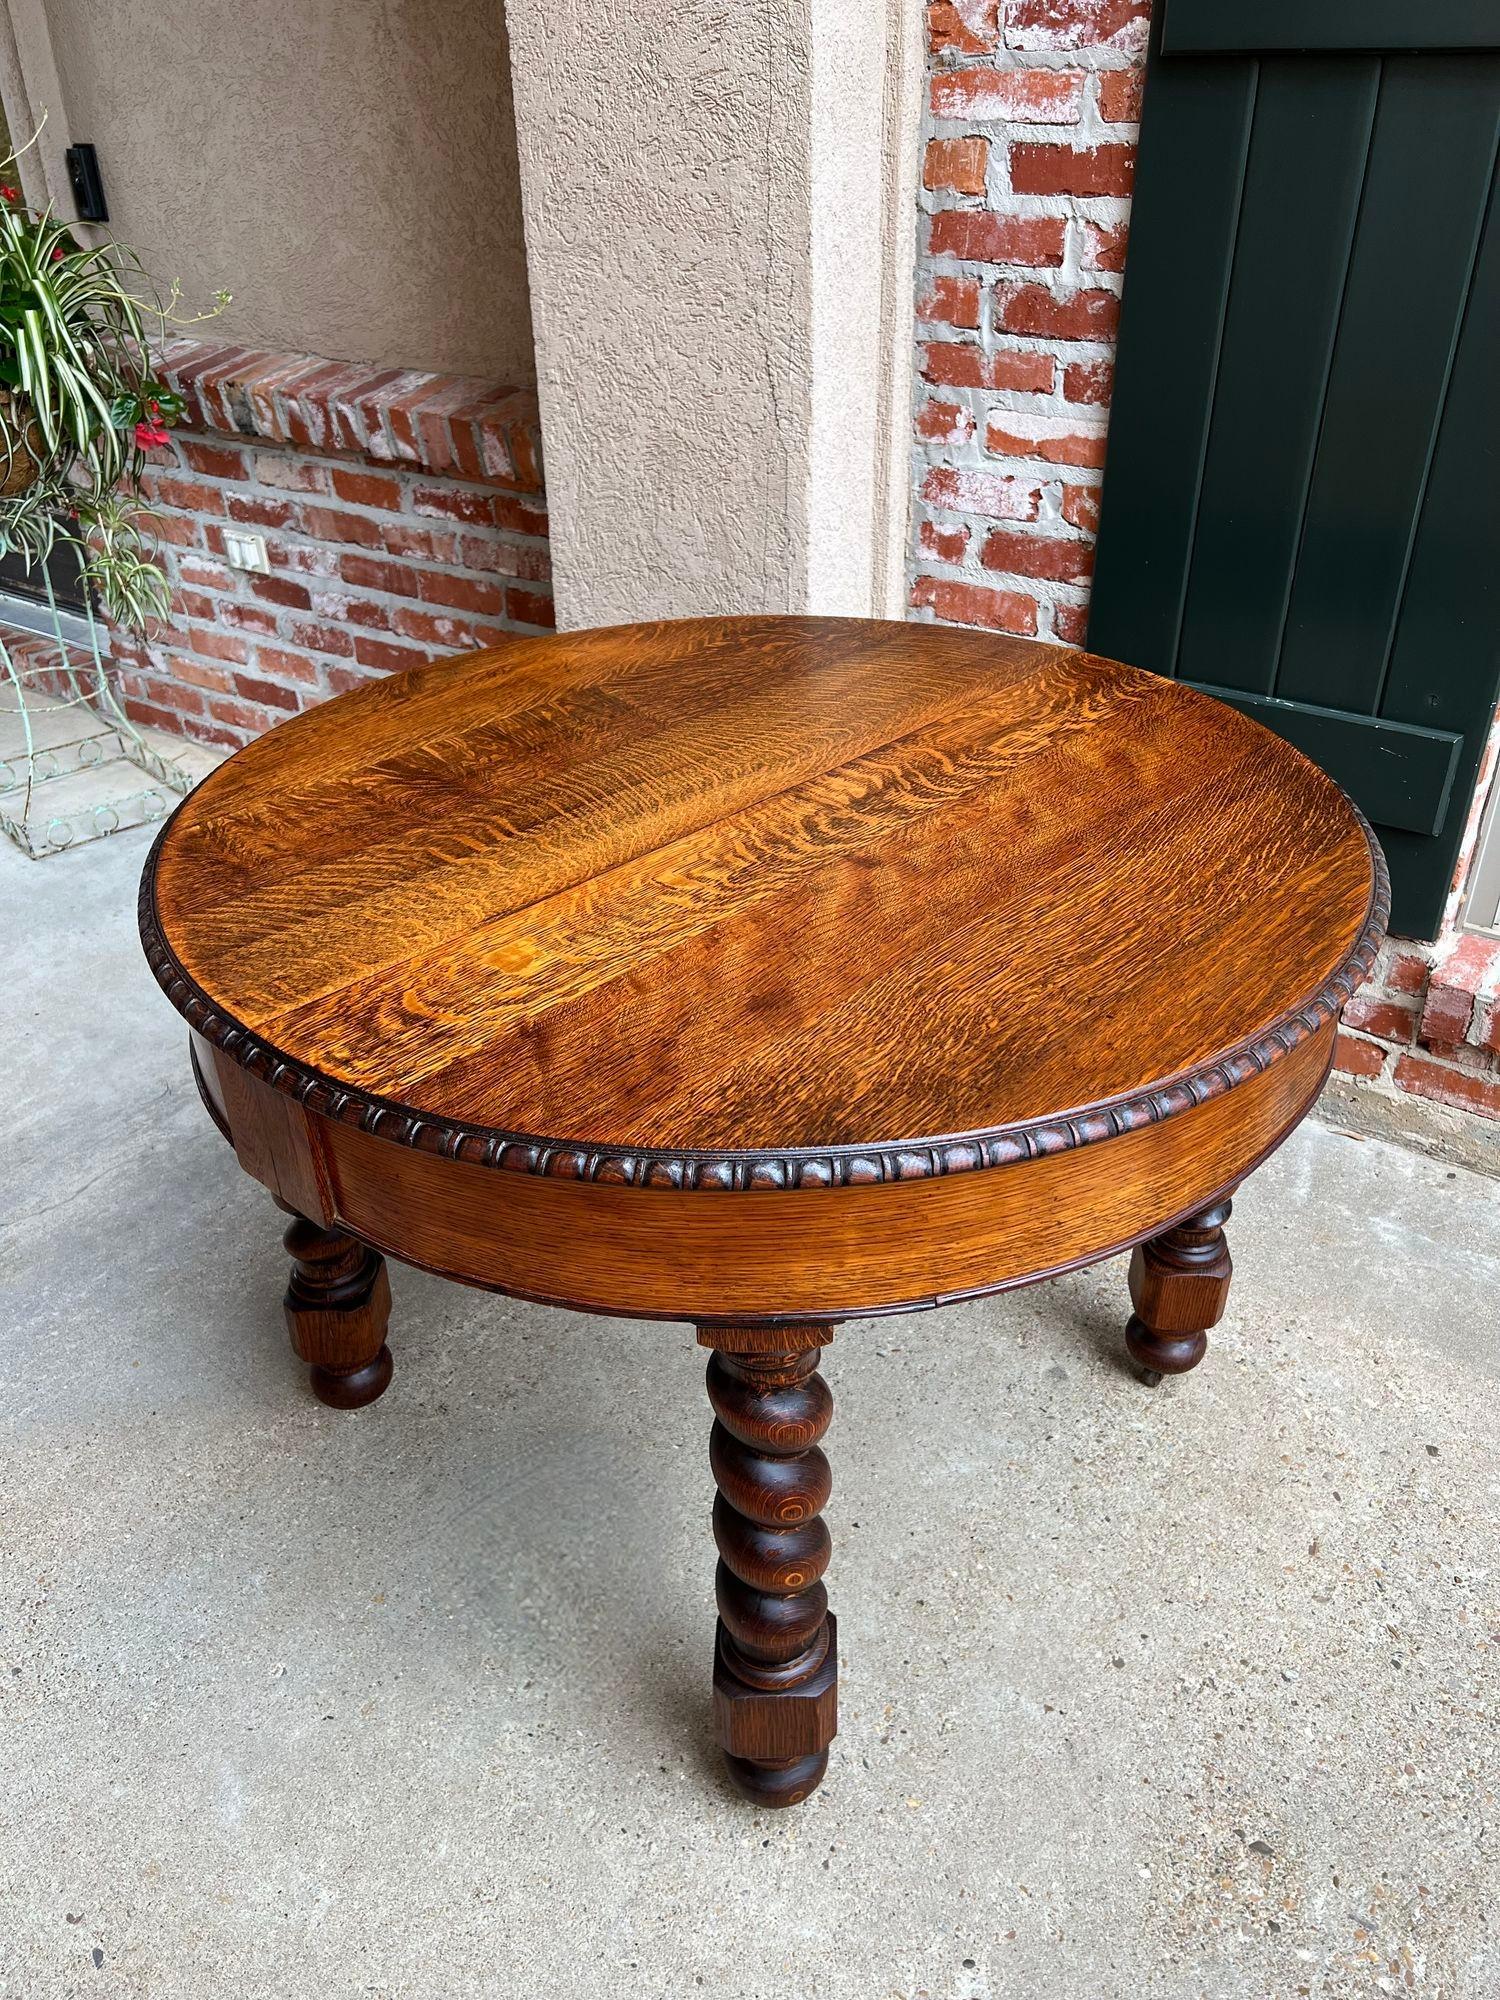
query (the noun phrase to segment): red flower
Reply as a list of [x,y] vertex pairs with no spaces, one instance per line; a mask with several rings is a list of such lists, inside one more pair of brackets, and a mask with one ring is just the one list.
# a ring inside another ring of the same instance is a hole
[[6,184],[0,186],[0,198],[9,203],[17,203],[21,198],[19,191],[13,186]]
[[52,261],[59,261],[64,257],[65,253],[64,247],[59,243],[53,247],[51,254]]
[[165,427],[158,423],[142,421],[135,426],[134,435],[137,446],[143,450],[168,444],[169,434]]

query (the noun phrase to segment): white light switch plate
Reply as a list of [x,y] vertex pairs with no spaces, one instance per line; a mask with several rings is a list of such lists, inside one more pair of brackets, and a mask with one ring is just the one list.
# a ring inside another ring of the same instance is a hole
[[226,529],[224,535],[226,560],[231,567],[246,571],[265,573],[269,567],[265,537],[259,533]]

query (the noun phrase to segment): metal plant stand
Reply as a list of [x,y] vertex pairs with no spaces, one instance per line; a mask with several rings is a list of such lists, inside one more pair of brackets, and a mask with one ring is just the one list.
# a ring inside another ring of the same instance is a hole
[[34,633],[5,625],[0,607],[0,830],[34,860],[124,829],[163,819],[201,773],[188,767],[187,752],[163,755],[127,716],[112,680],[107,644],[90,607],[78,615],[59,612],[44,565],[38,565],[46,590],[51,631]]

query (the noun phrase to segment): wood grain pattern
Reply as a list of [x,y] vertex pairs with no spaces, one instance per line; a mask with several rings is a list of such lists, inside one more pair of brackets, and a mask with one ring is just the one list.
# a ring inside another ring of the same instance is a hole
[[826,1189],[1002,1166],[1129,1133],[1239,1087],[1324,1030],[1370,962],[1383,925],[1383,871],[1366,829],[1335,786],[1274,736],[1192,691],[1086,654],[946,629],[855,621],[748,619],[653,625],[522,641],[354,693],[281,727],[228,762],[177,810],[142,881],[142,932],[156,976],[206,1041],[317,1117],[486,1168],[672,1190]]

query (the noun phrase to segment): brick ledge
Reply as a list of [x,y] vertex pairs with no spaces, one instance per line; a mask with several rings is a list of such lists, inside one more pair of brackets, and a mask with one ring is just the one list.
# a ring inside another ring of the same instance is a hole
[[187,400],[184,426],[317,451],[348,451],[380,464],[396,464],[521,492],[541,492],[543,480],[540,432],[535,391],[473,378],[372,367],[309,354],[268,351],[180,338],[165,343],[155,357],[164,379]]
[[1493,1055],[1500,1055],[1500,940],[1476,933],[1461,934],[1434,962],[1420,1024],[1421,1040],[1430,1046],[1468,1045]]

